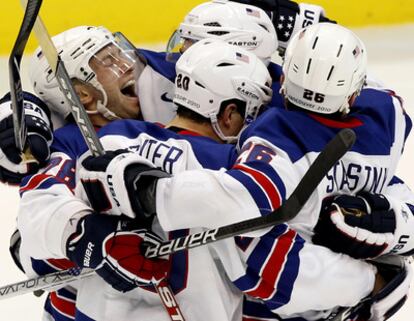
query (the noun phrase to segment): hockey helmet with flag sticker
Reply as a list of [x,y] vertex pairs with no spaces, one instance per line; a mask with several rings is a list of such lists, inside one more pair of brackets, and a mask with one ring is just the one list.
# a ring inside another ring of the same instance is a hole
[[177,60],[176,69],[177,74],[175,85],[174,103],[185,107],[206,118],[210,119],[213,129],[220,138],[225,141],[232,141],[238,137],[226,137],[218,126],[217,119],[222,103],[232,99],[237,99],[245,104],[244,121],[248,123],[256,118],[262,105],[266,104],[271,100],[272,94],[271,84],[272,80],[266,67],[259,58],[252,53],[219,40],[209,39],[203,39],[192,46]]
[[209,2],[203,3],[197,6],[188,13],[178,28],[176,32],[171,38],[167,47],[167,51],[171,51],[177,44],[180,41],[188,40],[194,42],[207,38],[217,38],[235,46],[241,47],[254,53],[266,63],[270,62],[271,57],[278,47],[277,35],[271,20],[269,16],[261,9],[257,7],[224,0],[215,0]]
[[[120,118],[113,112],[107,108],[109,96],[97,78],[96,72],[91,66],[90,61],[95,57],[94,61],[114,73],[114,77],[118,78],[128,70],[134,67],[137,58],[131,48],[118,43],[110,31],[103,27],[85,26],[79,26],[63,32],[53,37],[52,39],[60,57],[64,63],[70,78],[89,84],[98,90],[101,94],[101,98],[97,103],[97,111],[93,111],[88,113],[100,113],[106,118],[110,120]],[[35,52],[32,59],[30,74],[30,78],[37,95],[43,99],[52,110],[65,117],[70,113],[71,109],[59,87],[57,81],[41,48],[38,48]],[[121,92],[134,88],[134,83],[125,83],[124,88],[120,88]],[[103,58],[98,54],[104,50],[108,51]]]
[[322,114],[347,113],[354,98],[359,95],[366,78],[367,54],[363,42],[351,31],[339,25],[327,23],[321,23],[307,27],[294,36],[287,48],[283,68],[285,78],[282,87],[282,92],[288,101],[298,107]]

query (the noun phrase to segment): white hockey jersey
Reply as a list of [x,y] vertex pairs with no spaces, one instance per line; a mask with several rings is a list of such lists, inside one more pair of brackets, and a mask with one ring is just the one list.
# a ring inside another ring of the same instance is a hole
[[[368,293],[373,286],[375,269],[370,265],[307,243],[296,233],[283,224],[269,232],[266,238],[252,240],[247,238],[221,241],[209,247],[203,247],[186,252],[178,253],[173,256],[174,265],[169,279],[186,320],[241,320],[242,290],[290,311],[298,307],[289,303],[303,298],[303,292],[309,293],[309,284],[313,284],[312,291],[331,292],[335,285],[342,288],[344,295],[339,299],[327,294],[332,300],[323,301],[318,298],[309,299],[306,308],[317,310],[342,304],[353,305]],[[72,194],[76,179],[74,170],[75,160],[87,150],[76,127],[70,125],[57,131],[52,162],[44,171],[25,180],[21,187],[22,201],[18,222],[22,235],[22,245],[35,259],[64,258],[64,239],[66,222],[77,212],[90,210],[87,205]],[[174,174],[185,170],[207,168],[214,170],[229,166],[236,161],[236,153],[233,146],[218,144],[210,139],[186,132],[184,137],[153,124],[136,121],[116,121],[98,131],[104,147],[109,150],[127,147],[148,158],[158,166]],[[76,302],[76,320],[128,320],[137,318],[143,320],[169,320],[155,292],[139,289],[126,294],[118,293],[97,276],[81,281]],[[190,230],[173,231],[170,236],[175,237],[200,230],[195,228]],[[203,204],[198,204],[192,208],[193,215],[199,211]],[[263,285],[252,292],[251,284],[259,282]],[[268,285],[268,279],[279,279],[281,283]],[[279,269],[272,268],[275,261],[279,262]],[[317,270],[313,269],[318,261],[322,263]],[[227,277],[231,279],[238,289],[230,283]],[[228,275],[222,274],[222,266]],[[268,271],[263,276],[260,271]]]
[[[388,186],[396,186],[392,179],[407,136],[411,128],[411,121],[392,92],[373,89],[364,89],[350,115],[346,119],[339,121],[299,111],[290,111],[280,108],[273,108],[265,113],[242,133],[239,143],[240,151],[238,160],[232,169],[217,171],[202,170],[188,171],[172,177],[159,180],[157,187],[157,214],[163,229],[172,230],[186,226],[201,226],[212,228],[269,213],[280,206],[297,185],[303,175],[329,140],[342,128],[351,128],[356,132],[357,140],[351,151],[347,153],[329,172],[300,213],[288,223],[305,239],[309,241],[318,218],[322,201],[325,197],[341,193],[352,194],[365,191],[399,197],[395,192],[387,193]],[[283,280],[280,275],[266,274],[265,265],[272,256],[268,255],[255,259],[259,266],[256,280],[241,285],[236,282],[239,288],[245,292],[265,300],[272,311],[285,316],[294,314],[299,311],[304,312],[313,308],[305,305],[313,299],[308,296],[296,296],[300,291],[296,286],[302,284],[297,280],[291,292],[285,291],[282,301],[277,299],[278,291],[272,292]],[[399,209],[401,216],[407,218],[407,226],[413,226],[414,218],[409,205],[402,203]],[[406,237],[408,241],[407,251],[414,249],[413,234],[408,228]],[[332,299],[327,292],[316,291],[321,302]],[[389,250],[402,246],[397,239],[395,244],[389,244]],[[265,298],[258,289],[265,287],[269,298]],[[201,204],[195,217],[191,209]],[[297,272],[296,276],[300,279],[303,272]]]

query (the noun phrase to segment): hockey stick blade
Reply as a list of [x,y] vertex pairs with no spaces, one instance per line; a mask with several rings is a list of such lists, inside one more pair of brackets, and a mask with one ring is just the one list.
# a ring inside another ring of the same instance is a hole
[[328,143],[311,165],[291,195],[278,209],[263,217],[255,218],[214,229],[208,230],[183,237],[164,242],[158,246],[147,248],[145,256],[149,258],[157,257],[174,253],[183,250],[200,246],[245,233],[254,231],[287,222],[295,217],[305,204],[325,176],[332,167],[354,144],[356,136],[353,130],[349,129],[343,129]]
[[[349,129],[343,129],[327,144],[312,164],[291,195],[280,208],[266,216],[252,219],[199,233],[192,234],[182,238],[178,238],[161,244],[161,246],[148,248],[146,254],[148,258],[174,253],[178,251],[200,246],[223,239],[244,233],[286,222],[296,216],[322,180],[332,167],[352,146],[356,138],[355,133]],[[0,288],[0,299],[4,299],[10,297],[34,291],[54,288],[66,282],[66,284],[81,278],[87,277],[93,274],[93,270],[87,269],[83,269],[79,276],[68,276],[68,271],[62,271],[4,286]],[[65,281],[61,281],[60,276],[65,276]],[[57,277],[57,281],[53,280]]]
[[13,114],[13,123],[15,140],[15,144],[19,151],[23,153],[25,147],[27,132],[25,121],[25,115],[23,97],[23,92],[20,74],[20,67],[21,61],[28,39],[33,28],[34,24],[42,3],[42,0],[29,0],[27,4],[21,26],[9,58],[9,78],[10,90]]
[[[37,39],[48,62],[58,81],[59,87],[68,103],[70,105],[72,114],[82,134],[89,149],[94,156],[104,155],[104,150],[97,136],[94,128],[85,109],[76,93],[63,62],[60,58],[48,32],[44,24],[39,15],[38,15],[34,25],[34,31]],[[23,7],[27,4],[27,0],[20,0]]]

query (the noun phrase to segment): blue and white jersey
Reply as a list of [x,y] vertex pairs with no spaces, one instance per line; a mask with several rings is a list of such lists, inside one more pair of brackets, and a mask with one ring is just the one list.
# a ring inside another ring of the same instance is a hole
[[[27,178],[23,183],[20,190],[22,197],[18,225],[22,235],[22,248],[33,257],[31,261],[32,267],[38,273],[43,273],[37,268],[43,265],[43,271],[47,272],[48,263],[45,259],[65,259],[65,235],[68,236],[67,228],[69,220],[77,215],[92,212],[88,205],[73,194],[76,181],[75,167],[77,161],[87,150],[78,130],[74,125],[68,125],[56,131],[56,138],[53,144],[53,153],[49,166],[37,174]],[[185,170],[190,167],[200,169],[206,166],[218,171],[223,164],[234,163],[236,154],[234,146],[217,144],[214,140],[188,132],[183,136],[154,124],[137,121],[118,121],[98,130],[103,145],[107,150],[127,148],[149,158],[161,167],[173,173]],[[187,318],[196,320],[205,317],[214,320],[241,320],[243,294],[227,281],[225,276],[217,264],[208,247],[201,247],[193,251],[177,253],[171,259],[171,268],[169,274],[169,283],[183,312]],[[73,317],[77,320],[129,320],[133,319],[148,320],[170,320],[157,294],[152,288],[134,290],[125,294],[119,293],[96,275],[79,283],[76,301],[76,311]],[[162,234],[166,238],[175,238],[199,231],[200,229],[183,229]],[[49,312],[53,308],[54,316],[58,309],[52,305],[60,297],[56,293],[50,295],[47,307]],[[156,222],[154,227],[161,235],[161,231]],[[203,302],[202,306],[193,302]]]
[[[242,291],[265,300],[269,304],[288,307],[294,287],[300,296],[309,283],[315,282],[321,287],[331,289],[334,279],[350,287],[352,283],[346,282],[336,274],[344,275],[343,267],[349,265],[350,275],[358,275],[357,282],[361,289],[352,285],[352,295],[346,296],[345,303],[354,302],[367,294],[373,283],[374,271],[368,264],[351,260],[311,244],[306,245],[300,236],[285,225],[280,225],[260,239],[239,238],[222,241],[209,247],[203,247],[174,255],[169,280],[183,312],[189,317],[200,318],[208,315],[221,320],[236,320],[241,318]],[[87,204],[73,196],[76,159],[88,153],[76,127],[70,125],[58,131],[53,147],[54,151],[50,166],[42,172],[27,179],[22,186],[22,208],[19,217],[19,227],[23,236],[23,247],[37,259],[64,258],[64,235],[68,220],[76,213],[90,210]],[[184,171],[208,168],[225,173],[225,168],[234,163],[237,155],[234,146],[219,144],[208,138],[197,136],[190,132],[184,132],[180,135],[153,124],[136,121],[116,121],[98,131],[105,148],[109,150],[128,148],[147,158],[160,167],[174,174]],[[152,321],[155,315],[159,321],[168,319],[155,293],[140,289],[121,295],[97,276],[81,281],[76,301],[76,320],[111,320],[117,315],[118,319],[129,319],[145,315]],[[316,274],[300,273],[307,270],[308,263],[315,265],[308,258],[324,257],[323,262],[331,262],[329,274],[322,269]],[[197,228],[171,231],[168,236],[174,238],[201,230]],[[311,303],[313,308],[320,308],[320,299]],[[192,216],[202,207],[201,203],[192,209]],[[268,287],[270,279],[280,281]],[[192,300],[204,302],[202,308]],[[323,272],[327,277],[325,283],[321,278]],[[126,309],[118,308],[118,304],[130,307]],[[206,199],[205,203],[218,200],[220,195],[214,200]],[[271,267],[278,261],[278,270]],[[112,306],[113,310],[98,308]],[[157,232],[162,231],[154,225]],[[35,225],[34,229],[26,227]],[[103,295],[96,296],[97,291]],[[226,274],[222,273],[222,266]]]
[[165,53],[160,53],[142,49],[137,49],[136,53],[145,61],[146,65],[139,77],[138,81],[136,83],[137,93],[139,98],[142,116],[143,119],[150,122],[156,122],[166,124],[175,116],[176,107],[173,103],[175,73],[175,63],[168,62],[165,57]]
[[[281,270],[266,268],[273,258],[273,252],[281,237],[267,239],[267,235],[276,231],[258,231],[247,236],[263,236],[246,242],[252,247],[246,251],[246,262],[256,262],[257,266],[248,266],[247,274],[239,279],[231,278],[245,292],[264,300],[273,312],[285,316],[318,308],[324,310],[300,286],[307,273],[305,266],[314,263],[318,271],[332,271],[334,260],[316,259],[305,255],[307,246],[303,239],[310,240],[319,215],[322,200],[327,196],[340,193],[355,194],[360,191],[387,194],[387,189],[397,185],[392,184],[396,166],[411,128],[411,121],[402,108],[399,100],[389,92],[365,88],[348,118],[340,121],[298,111],[288,111],[282,108],[271,108],[243,132],[239,141],[239,156],[235,165],[228,171],[213,172],[206,170],[190,171],[159,180],[157,187],[157,212],[163,228],[170,229],[180,228],[189,224],[194,226],[198,223],[207,228],[213,228],[266,214],[280,206],[292,192],[310,165],[328,142],[341,128],[352,128],[357,133],[357,141],[353,148],[331,169],[304,208],[290,224],[301,236],[288,231],[284,238],[290,239],[290,246]],[[333,304],[332,298],[339,299],[333,293],[323,292],[323,286],[317,291],[319,304]],[[407,205],[398,203],[399,212],[407,210],[409,220],[414,221]],[[194,208],[201,201],[203,205],[197,210],[197,217],[191,216],[190,208]],[[294,283],[292,291],[283,283],[289,279]],[[295,271],[294,264],[285,266],[289,259],[299,262]],[[349,274],[350,278],[342,277],[350,285],[355,275]],[[262,241],[271,245],[254,247]],[[321,270],[324,261],[332,264]],[[349,288],[342,293],[350,294],[353,290]],[[390,243],[388,250],[399,245]],[[389,196],[400,197],[394,191]],[[403,203],[413,197],[402,198]]]
[[[234,167],[226,172],[199,171],[182,173],[173,177],[160,180],[157,190],[157,206],[158,216],[168,220],[164,213],[170,212],[179,213],[179,217],[172,217],[167,227],[172,229],[189,224],[192,218],[187,215],[188,209],[200,199],[199,195],[211,197],[215,195],[224,195],[226,203],[232,210],[232,215],[213,201],[198,212],[198,217],[217,215],[210,222],[202,221],[205,227],[213,228],[217,226],[266,214],[279,207],[295,188],[308,168],[331,138],[343,128],[351,128],[356,132],[357,140],[351,151],[347,153],[328,173],[306,206],[291,223],[305,237],[309,237],[318,218],[321,201],[327,196],[340,193],[354,194],[362,190],[377,193],[384,192],[393,176],[407,136],[411,128],[411,121],[402,108],[398,99],[388,92],[372,89],[364,89],[351,113],[345,120],[339,121],[299,111],[289,111],[283,108],[271,108],[244,130],[239,141],[239,157]],[[182,186],[193,180],[204,183],[189,190]],[[213,184],[215,188],[204,188]]]
[[[280,108],[270,110],[243,132],[239,142],[240,154],[236,171],[232,170],[229,174],[237,177],[250,192],[254,199],[257,207],[265,211],[274,210],[291,193],[313,161],[331,138],[343,128],[351,128],[355,131],[357,139],[353,147],[328,173],[307,205],[290,224],[305,235],[310,235],[318,219],[321,201],[326,197],[335,194],[344,193],[354,195],[362,190],[372,193],[384,193],[394,175],[398,161],[403,151],[405,141],[411,129],[411,120],[401,107],[399,100],[389,92],[366,88],[358,98],[352,111],[346,119],[339,121],[300,111],[290,111]],[[273,184],[265,184],[266,180],[259,176],[258,172]],[[265,152],[266,158],[260,154]]]

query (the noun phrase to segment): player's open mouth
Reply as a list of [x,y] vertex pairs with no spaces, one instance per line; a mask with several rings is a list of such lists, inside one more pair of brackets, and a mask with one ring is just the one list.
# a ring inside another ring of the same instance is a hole
[[131,79],[122,86],[121,91],[122,94],[128,97],[135,98],[137,97],[137,95],[135,91],[135,80]]

